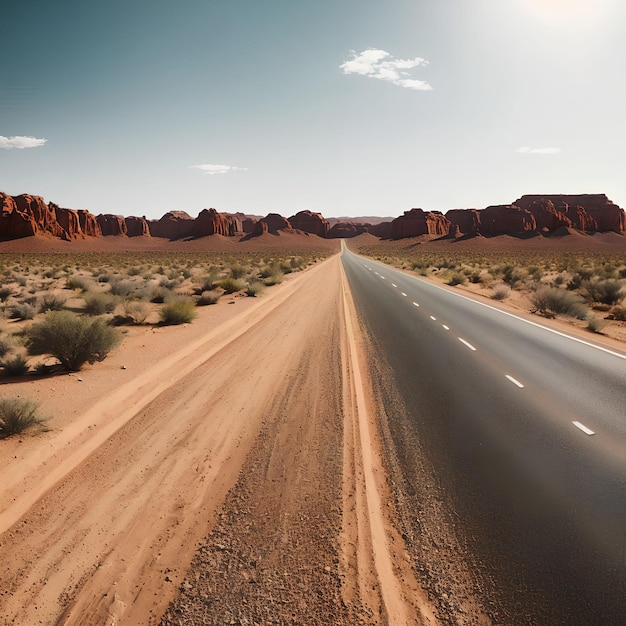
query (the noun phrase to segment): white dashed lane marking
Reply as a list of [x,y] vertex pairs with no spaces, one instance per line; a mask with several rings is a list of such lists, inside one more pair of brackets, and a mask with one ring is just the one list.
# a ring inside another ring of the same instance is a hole
[[397,285],[394,283],[392,283],[392,286],[395,288],[397,288]]
[[411,303],[416,307],[417,307],[421,306],[416,302]]
[[471,344],[462,338],[460,337],[458,337],[459,341],[462,343],[471,350],[476,352],[476,348]]
[[401,292],[401,294],[403,297],[407,297],[407,294],[403,292]]
[[436,317],[435,317],[431,315],[430,318],[431,320],[436,321]]
[[443,324],[442,323],[442,327],[447,331],[451,330],[450,329],[447,325]]
[[520,388],[524,388],[524,385],[516,379],[508,374],[504,376],[511,382]]
[[583,424],[577,421],[572,421],[573,425],[577,427],[579,429],[586,434],[590,436],[595,434],[596,433]]

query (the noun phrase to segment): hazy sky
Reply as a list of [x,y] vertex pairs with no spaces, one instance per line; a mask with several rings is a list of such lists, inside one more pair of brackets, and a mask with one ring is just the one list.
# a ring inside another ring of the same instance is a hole
[[0,189],[11,194],[31,193],[70,208],[156,217],[170,210],[185,210],[195,216],[203,208],[264,214],[275,211],[287,216],[306,208],[329,215],[397,215],[413,207],[442,210],[510,203],[524,193],[606,193],[615,203],[626,206],[626,3],[622,0],[317,0],[106,0],[3,0],[0,64]]

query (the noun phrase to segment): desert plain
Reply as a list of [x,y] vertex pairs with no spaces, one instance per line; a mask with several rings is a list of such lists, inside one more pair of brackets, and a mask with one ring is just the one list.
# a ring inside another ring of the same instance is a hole
[[[412,451],[423,489],[409,502],[399,486],[395,456],[380,396],[393,387],[355,304],[342,266],[340,241],[296,233],[264,234],[246,243],[219,236],[173,243],[146,237],[67,242],[34,237],[0,243],[4,288],[2,339],[9,338],[10,353],[25,356],[27,371],[2,377],[0,396],[37,402],[42,422],[22,433],[0,440],[3,483],[0,499],[0,624],[186,625],[207,624],[520,624],[497,592],[498,582],[482,576],[465,546],[459,523],[437,489],[437,470],[419,447]],[[528,240],[505,236],[452,242],[425,236],[389,242],[365,233],[346,241],[350,249],[421,278],[624,353],[626,326],[622,304],[626,262],[624,235],[609,233]],[[23,336],[46,315],[36,309],[47,291],[60,294],[58,306],[86,316],[90,301],[120,330],[121,342],[104,357],[73,372],[64,371],[50,355],[25,355]],[[537,292],[560,288],[575,298],[574,314],[537,304]],[[170,297],[194,304],[192,316],[182,324],[158,316]],[[419,509],[422,536],[408,535],[402,520]],[[614,301],[601,302],[607,280],[619,286]],[[30,302],[32,316],[15,313]]]

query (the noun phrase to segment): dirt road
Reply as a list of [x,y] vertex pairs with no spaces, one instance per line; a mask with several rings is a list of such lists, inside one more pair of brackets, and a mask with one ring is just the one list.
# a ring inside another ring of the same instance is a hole
[[362,358],[358,329],[337,256],[285,284],[251,308],[149,366],[49,438],[9,470],[0,501],[0,613],[2,624],[238,624],[406,624],[435,623],[415,579],[400,536],[396,531],[369,386]]

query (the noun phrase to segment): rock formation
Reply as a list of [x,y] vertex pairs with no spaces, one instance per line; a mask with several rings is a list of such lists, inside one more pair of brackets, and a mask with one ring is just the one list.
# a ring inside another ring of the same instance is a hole
[[36,235],[50,235],[64,239],[68,236],[58,222],[55,211],[46,204],[41,197],[24,194],[13,197],[0,192],[0,206],[3,214],[0,220],[0,239],[14,239]]
[[330,238],[349,238],[354,237],[367,231],[366,225],[349,222],[338,222],[332,226],[328,232],[327,237]]
[[242,229],[243,233],[248,234],[250,234],[254,232],[255,226],[257,222],[254,220],[250,218],[245,218],[243,219],[242,220]]
[[79,209],[77,212],[82,233],[86,236],[93,237],[101,237],[102,233],[95,215],[84,209]]
[[[575,207],[576,213],[582,216],[582,222],[586,223],[584,216],[578,209],[582,208],[596,223],[597,231],[602,232],[610,231],[621,233],[626,232],[626,219],[623,209],[616,205],[603,194],[587,194],[571,195],[567,194],[545,195],[525,195],[515,201],[515,205],[525,209],[536,200],[549,200],[557,207],[564,206]],[[586,227],[580,230],[588,230]]]
[[369,224],[369,223],[365,225],[368,232],[375,236],[379,237],[382,239],[391,239],[391,221],[383,221],[376,224]]
[[59,207],[53,203],[49,203],[49,208],[53,210],[56,216],[58,223],[65,232],[64,239],[70,240],[84,237],[80,222],[78,211]]
[[224,236],[231,236],[243,232],[243,228],[241,222],[236,216],[219,213],[214,208],[202,210],[195,221],[193,232],[194,237],[201,237],[216,234]]
[[446,212],[445,216],[451,223],[451,225],[456,226],[460,235],[473,234],[478,233],[480,222],[480,213],[475,209],[453,209]]
[[479,212],[480,218],[480,233],[487,235],[501,235],[503,234],[516,235],[536,230],[536,222],[533,214],[526,210],[514,205],[496,205],[485,208]]
[[96,217],[97,222],[100,227],[103,236],[112,236],[127,235],[127,230],[126,223],[124,217],[120,215],[106,214],[101,214]]
[[306,210],[297,213],[288,220],[275,212],[257,220],[255,215],[219,213],[216,209],[204,209],[195,219],[183,211],[169,211],[161,219],[148,221],[143,217],[124,217],[120,215],[102,214],[96,217],[88,211],[63,208],[51,202],[47,204],[41,197],[27,194],[13,196],[0,192],[0,239],[6,240],[34,236],[55,237],[69,241],[80,238],[108,236],[153,236],[172,240],[218,235],[229,237],[244,234],[251,236],[267,233],[274,234],[295,229],[324,238],[351,237],[367,232],[382,238],[398,239],[423,235],[453,238],[476,234],[488,236],[505,235],[518,236],[533,232],[549,235],[570,233],[575,229],[586,233],[603,232],[626,233],[626,213],[603,194],[559,195],[524,195],[511,205],[497,205],[481,209],[449,210],[445,216],[437,211],[426,212],[416,208],[391,221],[377,221],[383,218],[371,217],[372,224],[364,219],[324,218],[322,214]]
[[253,233],[255,235],[259,235],[267,232],[276,235],[282,230],[291,231],[292,229],[290,222],[287,219],[276,213],[269,213],[267,216],[259,220],[256,224]]
[[308,210],[304,210],[287,219],[292,227],[318,236],[326,239],[330,228],[329,222],[319,213],[312,212]]
[[146,236],[150,236],[149,226],[145,217],[130,216],[130,217],[125,218],[126,230],[126,234],[130,237]]
[[555,206],[551,200],[545,198],[541,198],[532,201],[528,206],[522,207],[532,213],[535,219],[537,230],[546,231],[554,231],[563,227],[568,228],[573,226],[572,221],[563,213],[555,208]]
[[429,235],[444,236],[449,232],[450,222],[443,214],[437,211],[429,212],[424,212],[422,209],[414,208],[409,211],[405,211],[403,215],[395,219],[391,223],[391,239],[398,239],[423,235]]
[[158,220],[150,220],[148,223],[151,236],[164,238],[172,240],[193,236],[194,224],[195,220],[184,211],[170,211],[164,215]]

